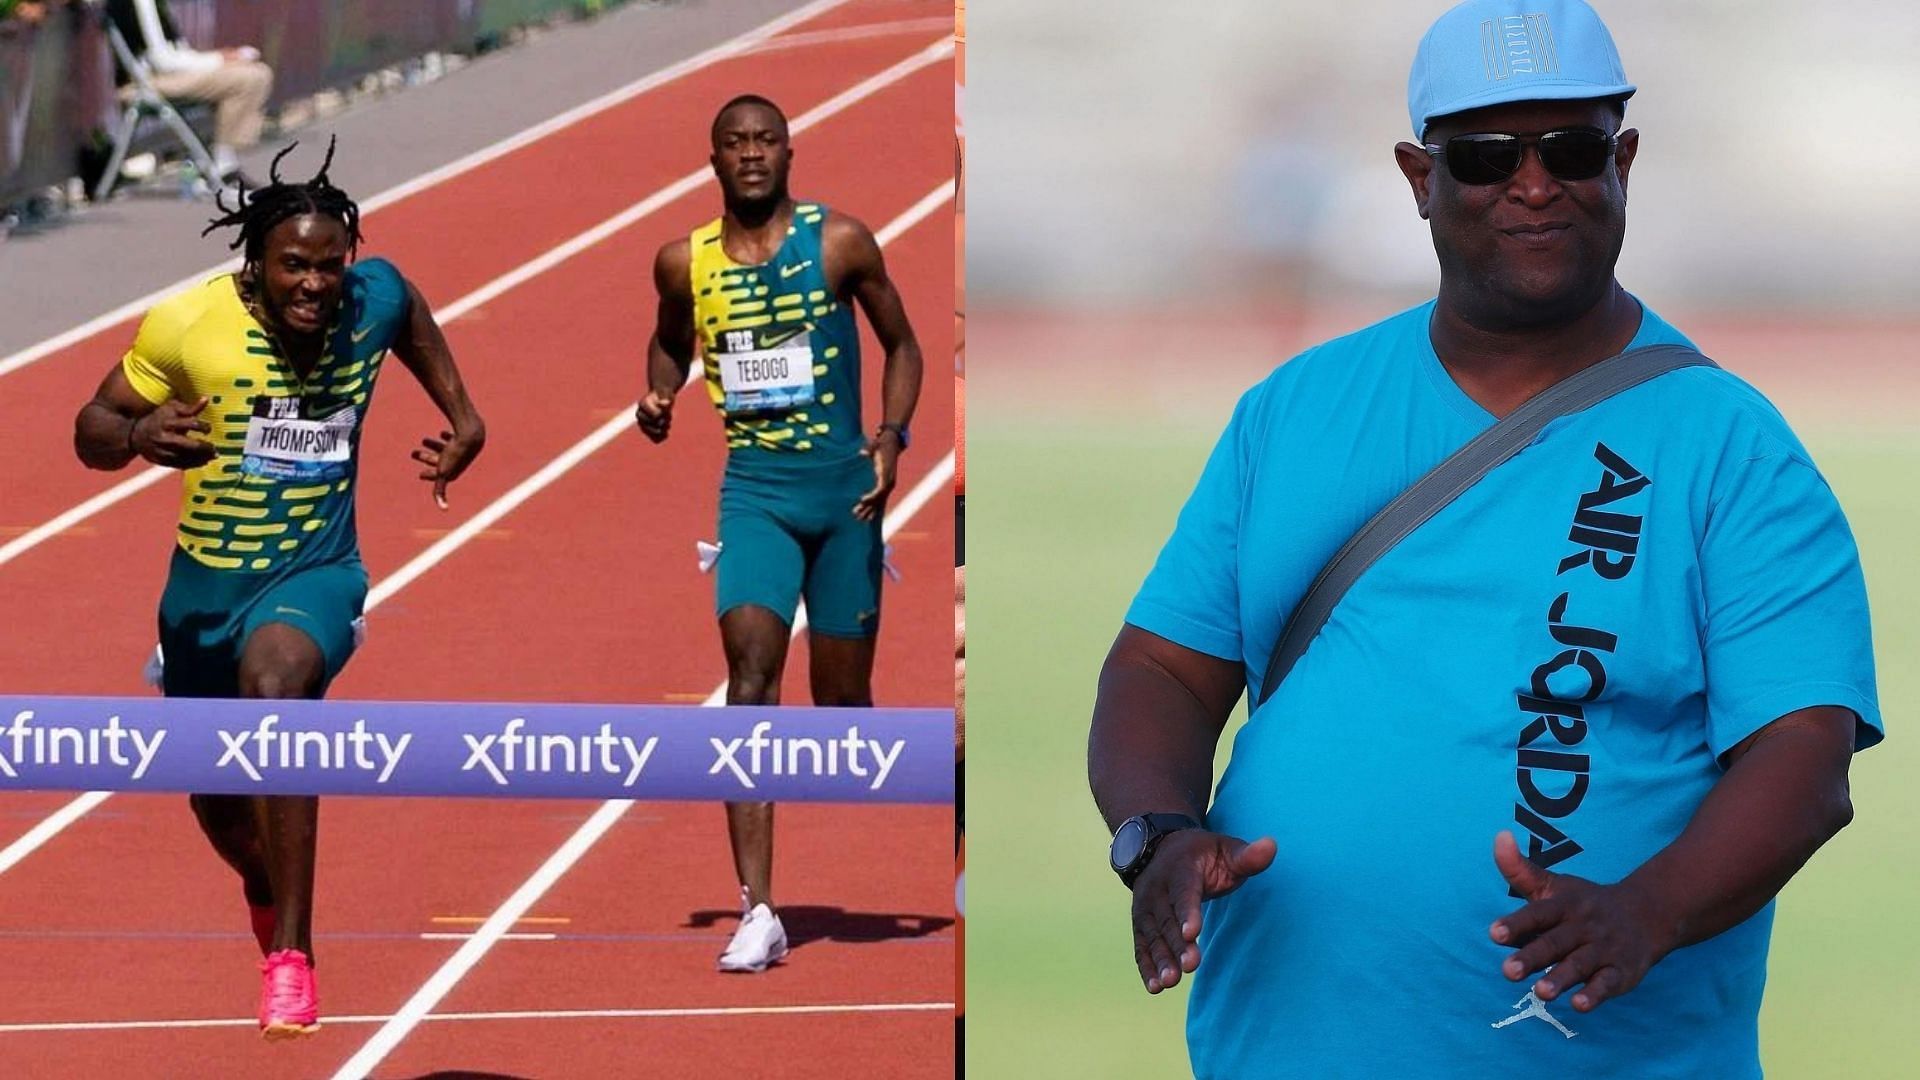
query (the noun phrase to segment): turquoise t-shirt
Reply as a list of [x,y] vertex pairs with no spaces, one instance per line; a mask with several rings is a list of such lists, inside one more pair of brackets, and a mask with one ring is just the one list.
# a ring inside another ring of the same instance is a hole
[[[1677,836],[1722,773],[1718,757],[1771,720],[1803,707],[1835,704],[1859,715],[1858,748],[1880,741],[1865,588],[1853,539],[1833,494],[1782,418],[1758,392],[1721,369],[1675,371],[1559,421],[1373,565],[1351,589],[1289,676],[1237,736],[1207,824],[1243,839],[1274,835],[1280,852],[1272,868],[1208,907],[1187,1025],[1192,1062],[1199,1077],[1759,1076],[1757,1031],[1772,907],[1713,939],[1667,956],[1634,991],[1583,1016],[1566,993],[1543,1007],[1499,970],[1508,949],[1488,939],[1489,924],[1520,906],[1491,861],[1494,835],[1508,829],[1537,863],[1604,883],[1623,878]],[[1244,663],[1253,694],[1285,619],[1335,549],[1390,499],[1495,420],[1456,386],[1431,348],[1431,302],[1296,357],[1244,396],[1126,621],[1186,647]],[[1649,310],[1633,345],[1686,340]]]

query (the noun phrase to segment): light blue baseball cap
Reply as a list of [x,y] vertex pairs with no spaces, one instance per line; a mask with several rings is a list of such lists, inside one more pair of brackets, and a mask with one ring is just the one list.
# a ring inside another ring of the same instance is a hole
[[1416,139],[1420,139],[1433,119],[1472,109],[1518,101],[1627,98],[1637,90],[1627,79],[1612,37],[1597,13],[1584,0],[1467,0],[1444,13],[1422,37],[1411,68],[1407,101]]

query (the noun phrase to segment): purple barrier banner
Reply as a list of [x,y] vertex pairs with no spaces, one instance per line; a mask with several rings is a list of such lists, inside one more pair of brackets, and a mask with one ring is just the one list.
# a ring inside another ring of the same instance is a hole
[[470,703],[0,696],[0,790],[95,790],[234,794],[387,795],[458,797],[949,803],[953,797],[951,710]]

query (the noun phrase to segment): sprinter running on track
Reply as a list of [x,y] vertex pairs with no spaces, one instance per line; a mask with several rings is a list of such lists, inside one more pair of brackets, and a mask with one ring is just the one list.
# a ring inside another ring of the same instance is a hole
[[[320,698],[353,653],[367,589],[354,518],[354,490],[362,425],[383,357],[390,348],[421,383],[452,427],[412,452],[443,510],[447,485],[468,467],[484,445],[485,427],[468,397],[440,329],[420,293],[385,259],[352,262],[360,240],[358,205],[328,180],[332,146],[319,172],[307,182],[283,182],[275,157],[269,186],[247,193],[206,231],[238,226],[244,266],[161,302],[145,318],[131,349],[111,370],[76,419],[76,451],[87,466],[114,471],[138,458],[184,472],[177,542],[159,612],[164,692],[171,697]],[[318,799],[304,796],[192,795],[198,822],[223,859],[240,874],[264,962],[259,1024],[269,1040],[310,1034],[319,1028],[311,930]]]
[[[810,694],[816,706],[871,706],[871,675],[879,624],[883,517],[923,378],[920,349],[873,235],[863,223],[819,204],[794,200],[787,189],[792,154],[786,117],[776,104],[747,94],[724,105],[711,125],[712,164],[725,204],[723,216],[660,248],[654,266],[659,321],[648,350],[648,389],[635,411],[640,429],[656,443],[669,437],[674,402],[698,350],[711,399],[723,417],[729,452],[720,503],[717,609],[728,669],[727,704],[778,704],[792,621],[803,595],[809,614]],[[743,922],[719,960],[721,971],[760,972],[786,955],[786,935],[771,900],[772,803],[728,803],[729,832],[743,897]],[[885,351],[880,423],[863,435],[859,336],[851,304],[859,302]]]

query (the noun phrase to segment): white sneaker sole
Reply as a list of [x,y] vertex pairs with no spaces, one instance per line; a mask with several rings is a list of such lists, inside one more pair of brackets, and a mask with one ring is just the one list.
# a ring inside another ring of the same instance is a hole
[[719,971],[729,973],[763,973],[767,968],[783,961],[789,951],[783,947],[756,961],[729,960],[725,955],[719,959],[717,966]]

